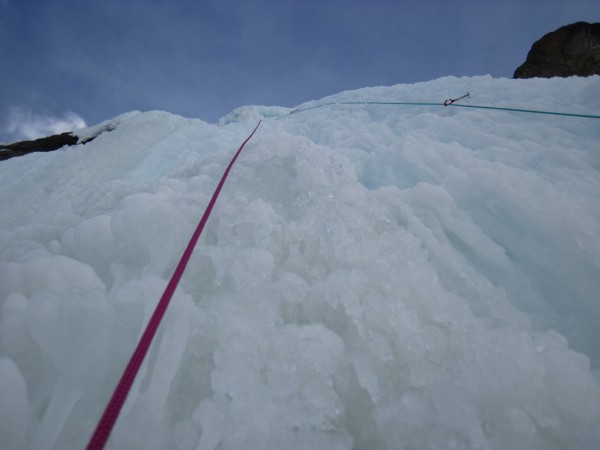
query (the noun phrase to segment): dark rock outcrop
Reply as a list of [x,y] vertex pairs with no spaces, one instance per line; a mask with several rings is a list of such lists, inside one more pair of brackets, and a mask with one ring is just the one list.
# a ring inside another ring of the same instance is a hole
[[67,132],[59,134],[28,141],[22,141],[9,144],[0,144],[0,161],[35,152],[50,152],[61,148],[65,146],[71,146],[81,144],[85,144],[93,140],[102,133],[114,130],[113,124],[109,124],[97,129],[94,133],[83,138],[79,137],[71,132]]
[[0,145],[0,161],[3,160],[18,156],[22,156],[34,152],[49,152],[63,147],[64,146],[70,146],[79,143],[79,138],[70,132],[60,134],[29,141],[23,141],[4,145]]
[[600,74],[600,23],[577,22],[573,24],[562,27],[557,30],[547,34],[534,43],[527,56],[525,63],[518,67],[514,73],[513,78],[529,78],[540,77],[544,78],[576,76],[588,76]]

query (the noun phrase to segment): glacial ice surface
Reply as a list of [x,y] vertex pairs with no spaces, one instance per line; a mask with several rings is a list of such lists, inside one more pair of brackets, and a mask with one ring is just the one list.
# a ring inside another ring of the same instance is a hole
[[[214,124],[157,111],[128,113],[77,133],[97,139],[82,145],[0,162],[0,441],[6,449],[84,448],[188,240],[233,153],[261,118],[263,123],[234,166],[111,437],[107,448],[183,449],[300,448],[538,449],[600,448],[600,120],[438,106],[332,105],[291,113],[291,108],[255,106],[241,107]],[[349,101],[438,102],[470,92],[469,104],[595,114],[600,113],[600,76],[586,78],[517,80],[449,77],[428,82],[347,91],[299,107]]]

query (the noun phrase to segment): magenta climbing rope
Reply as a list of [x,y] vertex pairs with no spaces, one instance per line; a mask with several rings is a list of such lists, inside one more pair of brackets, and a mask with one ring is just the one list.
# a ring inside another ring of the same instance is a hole
[[253,136],[263,121],[259,121],[256,127],[241,145],[229,163],[208,205],[180,260],[132,356],[90,440],[87,447],[88,450],[100,450],[104,448],[141,365],[145,357],[168,306],[187,265],[200,236],[232,167],[246,144]]

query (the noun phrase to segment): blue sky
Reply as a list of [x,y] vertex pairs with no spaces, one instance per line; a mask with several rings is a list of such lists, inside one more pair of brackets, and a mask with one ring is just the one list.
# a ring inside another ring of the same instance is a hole
[[599,0],[362,0],[57,0],[0,0],[0,142],[57,131],[70,126],[92,125],[127,111],[159,109],[212,122],[240,105],[253,104],[292,106],[348,89],[432,80],[445,75],[466,76],[490,74],[495,77],[511,77],[515,68],[523,62],[532,43],[547,32],[576,21],[600,22]]

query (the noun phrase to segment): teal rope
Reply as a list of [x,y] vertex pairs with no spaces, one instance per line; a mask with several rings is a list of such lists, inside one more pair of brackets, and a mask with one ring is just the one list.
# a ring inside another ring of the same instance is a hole
[[516,108],[496,107],[488,106],[474,105],[458,104],[454,103],[447,106],[469,108],[473,108],[493,110],[498,110],[514,112],[519,112],[539,114],[554,115],[572,117],[574,117],[600,119],[600,115],[593,115],[581,114],[558,112],[538,110],[520,109]]
[[370,105],[399,105],[420,106],[440,106],[444,105],[440,103],[418,102],[392,102],[370,101],[366,101],[356,102],[348,101],[346,102],[339,102],[339,104],[350,105],[357,105],[361,104]]
[[[315,109],[327,106],[340,105],[390,105],[413,106],[444,106],[444,103],[420,102],[394,102],[372,101],[344,101],[340,102],[332,102],[324,103],[309,107],[296,109],[287,114],[284,115],[277,118],[278,119],[297,113]],[[595,115],[568,113],[560,112],[537,110],[523,109],[503,107],[499,107],[476,105],[469,105],[453,103],[446,106],[492,110],[496,110],[514,112],[563,116],[570,117],[600,119],[600,115]]]
[[368,101],[344,101],[340,102],[329,102],[316,105],[304,108],[298,108],[294,110],[289,113],[276,118],[276,120],[283,118],[296,113],[303,112],[328,106],[341,105],[400,105],[423,106],[441,106],[444,104],[438,103],[414,102],[390,102]]

